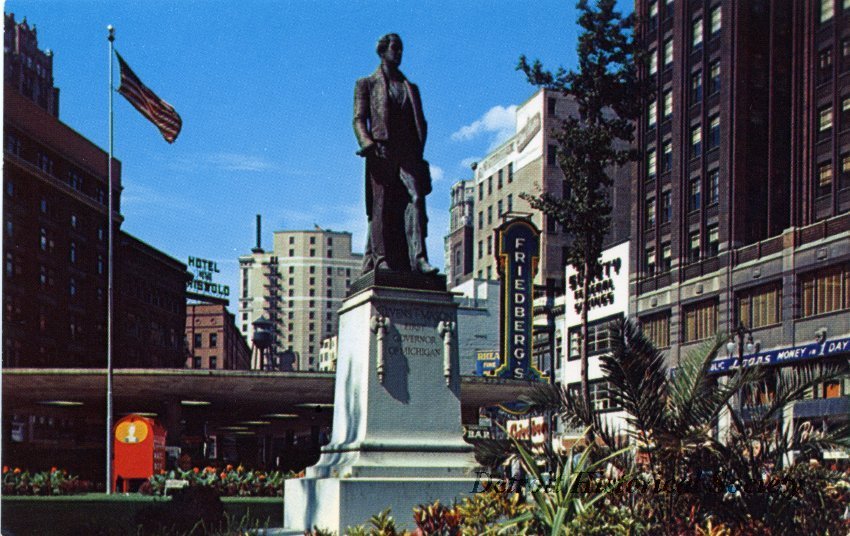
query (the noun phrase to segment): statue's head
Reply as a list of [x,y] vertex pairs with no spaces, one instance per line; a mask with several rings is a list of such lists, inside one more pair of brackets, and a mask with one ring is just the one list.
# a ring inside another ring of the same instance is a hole
[[398,34],[392,33],[388,33],[379,38],[376,48],[376,51],[383,61],[393,66],[397,67],[401,64],[403,49],[403,44],[401,39]]

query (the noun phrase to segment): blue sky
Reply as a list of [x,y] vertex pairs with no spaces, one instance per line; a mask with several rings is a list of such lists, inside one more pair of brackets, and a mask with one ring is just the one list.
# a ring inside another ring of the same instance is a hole
[[134,1],[9,0],[4,10],[37,26],[40,48],[54,51],[54,79],[60,90],[60,119],[104,149],[108,146],[108,23],[116,27],[115,46],[139,77],[182,115],[183,131],[172,146],[119,95],[115,94],[115,156],[123,162],[123,229],[185,263],[189,255],[216,260],[222,271],[220,281],[231,286],[233,299],[238,291],[238,256],[249,252],[255,241],[255,213],[263,216],[263,247],[270,249],[273,230],[325,228],[352,232],[356,251],[362,251],[365,229],[363,168],[351,127],[354,80],[373,71],[379,62],[373,48],[379,35],[399,32],[406,46],[401,70],[420,87],[430,134],[424,156],[431,162],[435,191],[428,197],[430,254],[433,264],[443,267],[443,238],[447,230],[450,185],[471,175],[468,163],[482,157],[513,128],[512,107],[526,100],[535,90],[515,68],[520,53],[540,59],[550,68],[575,65],[576,21],[574,1],[314,1]]

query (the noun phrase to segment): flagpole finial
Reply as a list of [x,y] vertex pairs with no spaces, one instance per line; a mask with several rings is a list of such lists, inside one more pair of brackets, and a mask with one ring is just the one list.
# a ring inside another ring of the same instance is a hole
[[108,34],[108,39],[110,42],[114,41],[115,36],[114,35],[114,26],[110,24],[110,25],[107,26]]

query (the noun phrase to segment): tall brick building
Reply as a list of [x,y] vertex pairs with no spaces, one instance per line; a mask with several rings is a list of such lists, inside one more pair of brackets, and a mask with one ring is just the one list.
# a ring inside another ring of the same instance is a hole
[[[850,90],[850,3],[838,0],[637,0],[638,33],[649,58],[640,75],[654,88],[638,127],[637,144],[644,157],[632,181],[633,212],[631,303],[629,308],[673,363],[702,340],[733,330],[740,323],[752,331],[752,356],[772,360],[783,351],[850,338]],[[814,398],[850,394],[846,386],[822,387]],[[814,412],[826,416],[831,410],[819,406]]]

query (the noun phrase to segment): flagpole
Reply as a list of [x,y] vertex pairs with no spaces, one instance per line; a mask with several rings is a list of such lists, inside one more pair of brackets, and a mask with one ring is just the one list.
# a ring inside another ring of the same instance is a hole
[[112,466],[113,446],[112,430],[113,424],[113,305],[114,290],[113,285],[114,274],[113,263],[114,238],[113,233],[113,124],[113,74],[114,30],[113,25],[108,25],[109,57],[109,93],[108,106],[109,110],[108,131],[108,194],[108,263],[107,318],[107,382],[106,417],[106,494],[110,495],[112,491],[113,470]]

